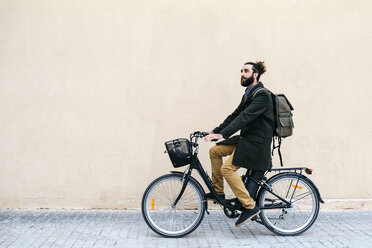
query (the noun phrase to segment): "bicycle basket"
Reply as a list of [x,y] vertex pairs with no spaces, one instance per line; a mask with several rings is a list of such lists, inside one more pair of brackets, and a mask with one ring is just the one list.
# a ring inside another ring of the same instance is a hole
[[179,167],[184,166],[191,163],[191,151],[190,147],[189,140],[184,138],[181,138],[177,139],[165,142],[166,149],[169,156],[173,165],[175,168]]

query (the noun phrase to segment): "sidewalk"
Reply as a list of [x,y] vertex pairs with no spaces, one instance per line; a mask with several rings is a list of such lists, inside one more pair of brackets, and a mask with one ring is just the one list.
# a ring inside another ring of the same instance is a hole
[[144,222],[140,211],[130,210],[23,210],[0,210],[0,247],[117,247],[222,247],[226,248],[235,247],[352,247],[364,248],[372,247],[372,211],[342,210],[322,210],[315,224],[307,231],[300,236],[290,237],[283,237],[275,235],[263,226],[254,222],[250,222],[239,229],[234,226],[235,220],[229,219],[224,215],[222,210],[211,210],[210,215],[206,214],[202,224],[191,234],[181,239],[172,239],[160,237],[151,231]]

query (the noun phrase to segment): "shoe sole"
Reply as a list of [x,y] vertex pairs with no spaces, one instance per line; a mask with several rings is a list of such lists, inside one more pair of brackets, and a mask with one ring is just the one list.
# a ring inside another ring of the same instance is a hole
[[260,209],[258,212],[247,219],[241,223],[235,226],[238,227],[239,227],[245,224],[250,220],[262,212],[261,211]]

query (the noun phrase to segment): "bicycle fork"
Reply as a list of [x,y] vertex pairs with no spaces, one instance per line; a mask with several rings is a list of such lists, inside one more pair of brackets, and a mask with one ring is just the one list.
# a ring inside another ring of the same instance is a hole
[[191,165],[187,173],[184,174],[182,180],[182,184],[183,182],[181,190],[178,196],[171,206],[173,208],[175,208],[177,204],[181,198],[185,190],[189,180],[190,180],[191,172],[192,170]]

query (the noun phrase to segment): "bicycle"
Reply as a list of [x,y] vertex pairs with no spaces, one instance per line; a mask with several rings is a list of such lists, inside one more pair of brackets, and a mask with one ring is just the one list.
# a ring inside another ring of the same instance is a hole
[[[194,168],[198,171],[206,186],[215,197],[215,204],[219,204],[223,209],[226,216],[230,218],[235,218],[239,216],[242,206],[237,198],[225,199],[218,196],[214,189],[210,178],[202,166],[197,156],[199,151],[198,138],[202,138],[209,133],[197,131],[189,135],[191,140],[180,138],[166,142],[167,152],[175,168],[189,165],[185,172],[173,171],[169,174],[161,176],[151,182],[145,191],[142,199],[141,208],[143,217],[148,226],[156,233],[165,237],[182,237],[191,233],[201,224],[206,211],[209,215],[208,204],[203,186],[191,175]],[[308,174],[312,174],[312,169],[301,167],[296,168],[273,168],[266,172],[262,178],[256,179],[249,176],[249,170],[241,177],[246,187],[252,181],[259,189],[253,197],[262,212],[252,220],[265,226],[274,233],[283,236],[292,236],[301,234],[310,228],[318,217],[320,203],[324,203],[318,189],[312,181],[303,174],[303,170]],[[269,179],[265,177],[268,172],[278,172]]]

